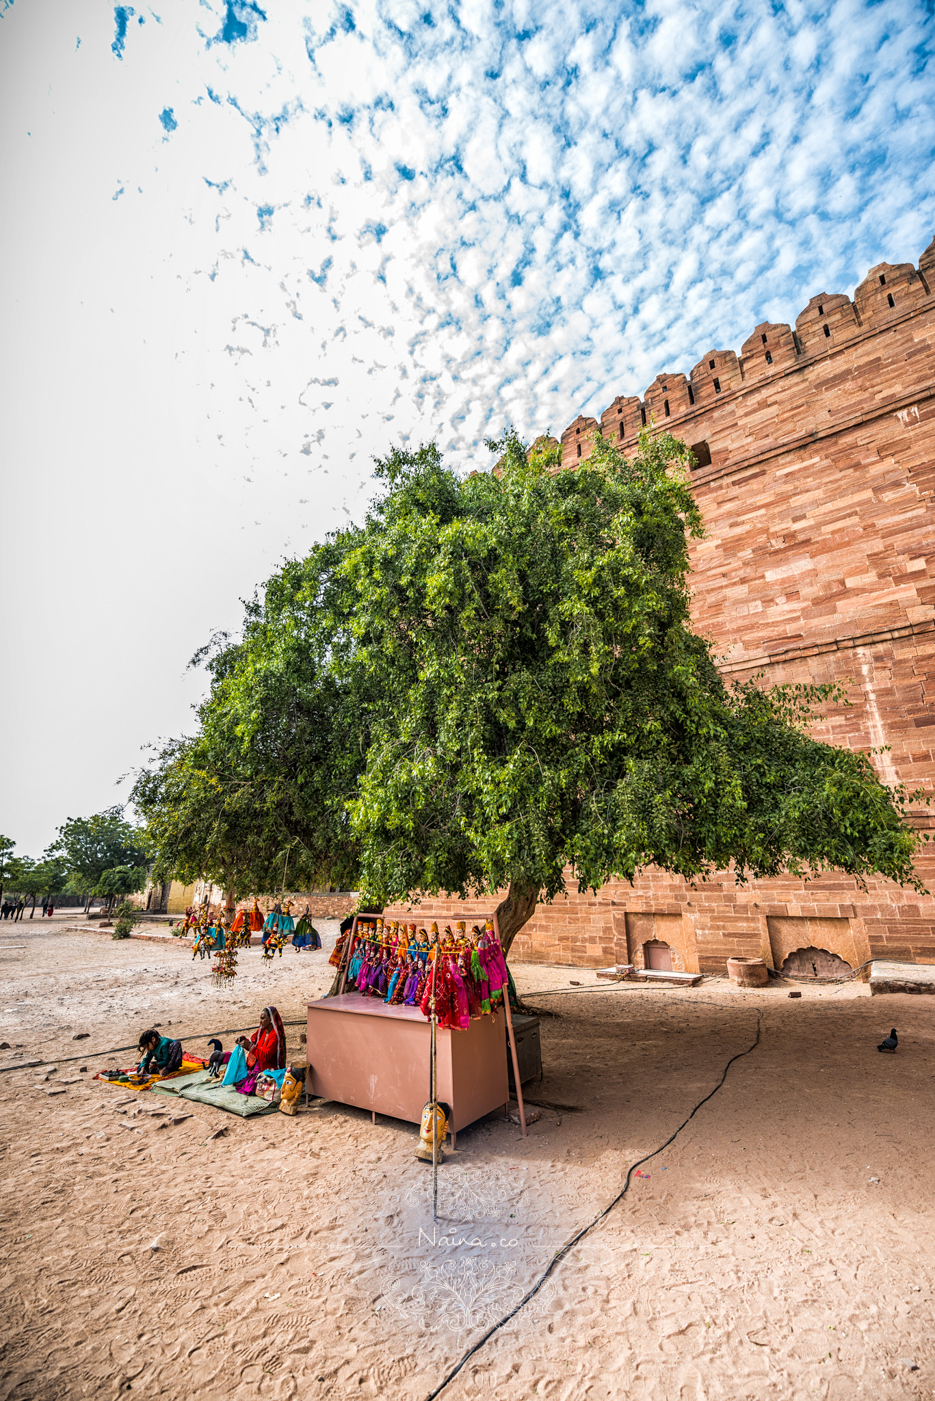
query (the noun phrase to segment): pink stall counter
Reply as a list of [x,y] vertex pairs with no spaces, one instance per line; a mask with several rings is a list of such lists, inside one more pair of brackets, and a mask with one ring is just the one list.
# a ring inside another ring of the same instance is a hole
[[[352,991],[307,1004],[307,1043],[310,1093],[417,1124],[430,1094],[430,1024],[417,1007],[390,1005]],[[466,1030],[437,1029],[437,1097],[451,1106],[452,1144],[457,1131],[509,1103],[509,1092],[502,1008],[496,1015],[473,1020]]]

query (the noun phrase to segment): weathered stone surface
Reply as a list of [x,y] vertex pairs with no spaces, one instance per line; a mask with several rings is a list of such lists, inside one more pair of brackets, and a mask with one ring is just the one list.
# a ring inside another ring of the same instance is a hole
[[632,975],[635,981],[657,982],[685,986],[695,986],[702,981],[702,974],[696,974],[650,969],[636,969]]
[[872,964],[869,982],[871,995],[901,992],[935,994],[935,965],[924,966],[912,965],[880,960]]

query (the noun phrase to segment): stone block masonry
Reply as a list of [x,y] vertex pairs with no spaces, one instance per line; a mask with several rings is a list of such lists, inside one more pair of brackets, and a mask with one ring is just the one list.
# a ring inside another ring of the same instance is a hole
[[[339,891],[328,891],[294,892],[287,891],[282,897],[283,902],[291,900],[293,917],[298,919],[308,905],[311,919],[343,919],[357,909],[358,897],[357,892]],[[260,907],[265,915],[280,898],[279,894],[259,896]],[[253,897],[237,901],[237,908],[252,909]]]
[[[693,625],[713,641],[726,678],[748,679],[762,672],[764,684],[835,681],[846,689],[851,706],[830,708],[815,737],[869,752],[883,781],[933,790],[935,762],[935,238],[917,264],[879,264],[849,298],[841,293],[816,294],[791,325],[763,322],[736,352],[711,349],[689,372],[660,373],[641,397],[620,392],[599,418],[578,416],[561,436],[563,467],[574,468],[589,456],[597,432],[632,453],[642,426],[669,431],[690,445],[698,462],[691,476],[708,535],[692,545]],[[574,894],[540,907],[515,942],[513,958],[591,967],[628,962],[644,967],[646,943],[667,943],[675,970],[724,973],[728,956],[760,956],[776,967],[796,948],[824,947],[854,966],[872,957],[935,964],[935,899],[874,880],[862,891],[854,880],[832,873],[810,883],[788,878],[737,886],[729,871],[694,887],[650,869],[632,886],[613,881],[595,896]],[[427,900],[417,908],[419,922],[453,917],[458,901]],[[935,858],[924,848],[916,865],[925,884],[935,890]],[[920,807],[919,827],[935,827],[932,814]],[[497,904],[492,900],[470,905],[479,912]]]

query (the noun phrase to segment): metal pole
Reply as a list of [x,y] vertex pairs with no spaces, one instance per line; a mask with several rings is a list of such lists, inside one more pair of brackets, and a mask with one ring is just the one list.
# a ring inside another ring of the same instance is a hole
[[[526,1138],[527,1134],[524,1106],[516,1046],[509,1001],[509,983],[506,985],[503,998],[507,1029],[511,1055],[522,1136]],[[493,923],[498,942],[500,942],[499,927],[496,912],[493,913]]]
[[291,844],[286,850],[283,879],[281,890],[280,903],[281,904],[284,897],[285,880],[288,864],[289,853],[291,848]]
[[434,950],[432,988],[430,1000],[431,1028],[431,1074],[430,1079],[431,1091],[432,1141],[433,1200],[433,1220],[437,1220],[437,1168],[438,1164],[437,1119],[437,1029],[436,996],[439,943],[435,943]]

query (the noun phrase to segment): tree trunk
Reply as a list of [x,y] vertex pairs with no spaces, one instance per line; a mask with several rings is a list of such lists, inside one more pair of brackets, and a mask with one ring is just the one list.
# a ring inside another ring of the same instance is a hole
[[500,902],[496,911],[503,953],[507,955],[517,934],[533,915],[539,898],[539,888],[517,882],[511,881],[506,898]]

